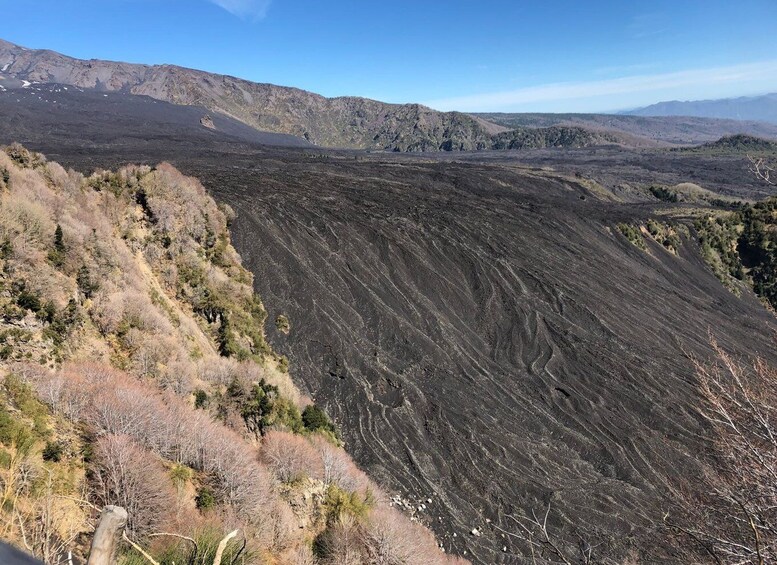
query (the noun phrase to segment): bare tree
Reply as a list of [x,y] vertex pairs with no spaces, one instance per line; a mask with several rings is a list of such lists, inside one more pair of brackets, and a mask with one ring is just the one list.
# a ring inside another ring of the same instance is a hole
[[359,565],[365,562],[361,540],[361,534],[358,522],[349,515],[343,515],[321,535],[319,546],[324,557],[323,563],[334,565]]
[[768,184],[773,186],[777,183],[773,176],[775,172],[775,167],[769,163],[762,157],[755,157],[748,154],[748,159],[750,163],[749,169],[751,173]]
[[369,488],[369,482],[365,475],[359,470],[344,451],[335,446],[322,436],[314,436],[311,441],[313,446],[320,455],[323,472],[323,481],[325,485],[334,484],[346,490],[353,491]]
[[453,563],[455,558],[449,558],[443,554],[431,533],[419,524],[409,521],[396,509],[384,507],[379,507],[374,509],[366,522],[361,529],[361,540],[368,563],[376,565],[421,565],[429,563]]
[[27,549],[47,563],[65,562],[67,556],[72,549],[76,539],[90,528],[90,504],[86,501],[87,495],[84,491],[80,498],[63,496],[56,494],[52,472],[44,466],[41,470],[45,473],[44,485],[32,504],[28,504],[25,511],[15,510],[22,538]]
[[544,512],[539,514],[533,509],[530,516],[510,514],[503,515],[507,526],[503,527],[498,524],[487,521],[494,530],[525,545],[529,552],[532,563],[544,562],[557,563],[567,565],[578,564],[589,565],[594,563],[609,564],[614,564],[615,561],[595,555],[595,551],[601,544],[592,545],[587,539],[578,533],[576,539],[570,540],[559,532],[552,532],[548,524],[548,519],[551,512],[550,502]]
[[265,463],[279,480],[287,483],[304,476],[315,478],[321,478],[323,474],[321,458],[317,452],[306,439],[297,435],[280,431],[269,431],[263,439],[260,455],[261,460]]
[[665,521],[669,527],[691,541],[710,558],[720,564],[764,564],[777,562],[777,388],[777,371],[758,358],[752,364],[744,364],[731,357],[713,339],[711,343],[716,358],[710,363],[695,362],[699,386],[705,403],[703,413],[713,433],[712,443],[718,463],[705,478],[707,490],[699,496],[685,501],[686,517],[681,521],[667,515]]
[[116,504],[125,508],[129,515],[127,529],[134,535],[146,535],[159,528],[171,514],[175,504],[175,493],[172,485],[159,460],[139,446],[128,436],[107,435],[100,438],[96,446],[96,457],[97,463],[94,467],[94,476],[99,498],[105,504]]

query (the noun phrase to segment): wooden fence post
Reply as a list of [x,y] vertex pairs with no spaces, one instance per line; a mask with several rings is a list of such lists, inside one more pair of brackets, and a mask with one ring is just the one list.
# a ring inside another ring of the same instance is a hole
[[127,523],[128,515],[125,509],[118,506],[108,505],[103,508],[98,525],[93,537],[87,565],[114,565],[116,562],[116,555],[117,549]]

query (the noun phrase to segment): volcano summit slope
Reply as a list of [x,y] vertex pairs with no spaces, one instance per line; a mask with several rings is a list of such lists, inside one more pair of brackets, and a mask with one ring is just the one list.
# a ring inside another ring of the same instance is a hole
[[[684,478],[700,472],[700,426],[690,354],[705,356],[710,332],[735,353],[770,355],[769,315],[751,294],[739,298],[725,289],[700,260],[692,242],[685,240],[676,256],[652,241],[641,251],[613,228],[616,223],[646,216],[650,208],[602,203],[579,184],[531,171],[476,165],[400,162],[364,163],[341,162],[336,165],[264,166],[241,187],[235,181],[212,188],[239,213],[233,230],[238,248],[254,273],[273,317],[281,312],[291,317],[292,333],[275,337],[276,346],[287,352],[308,387],[342,426],[350,450],[372,475],[418,499],[433,499],[427,515],[448,548],[485,562],[512,562],[513,549],[485,520],[509,530],[513,525],[505,515],[552,508],[552,519],[573,540],[577,533],[618,559],[633,550],[650,559],[651,532]],[[476,527],[482,536],[466,535]]]
[[[287,354],[301,383],[339,424],[349,452],[381,485],[413,502],[417,517],[434,528],[445,549],[483,563],[519,563],[528,549],[498,530],[516,531],[510,516],[543,512],[550,504],[549,525],[554,533],[575,546],[582,537],[602,557],[621,562],[632,553],[648,562],[676,562],[658,525],[679,491],[708,464],[691,356],[708,357],[710,331],[725,349],[737,355],[762,355],[772,362],[772,317],[747,289],[738,297],[723,287],[700,258],[693,238],[683,237],[676,255],[648,237],[643,251],[616,230],[619,223],[644,223],[650,216],[688,222],[689,206],[648,201],[626,203],[583,179],[515,164],[519,156],[494,163],[253,146],[236,140],[202,148],[173,143],[149,130],[143,141],[114,144],[114,132],[95,132],[89,147],[30,133],[24,143],[78,169],[167,160],[186,173],[199,177],[217,200],[230,204],[238,214],[231,228],[234,243],[251,272],[272,320],[284,313],[290,320],[290,333],[269,332],[275,350]],[[654,163],[664,177],[681,179],[703,157],[676,155]],[[737,186],[726,180],[704,186],[731,193]],[[0,142],[12,141],[16,132],[7,127]]]

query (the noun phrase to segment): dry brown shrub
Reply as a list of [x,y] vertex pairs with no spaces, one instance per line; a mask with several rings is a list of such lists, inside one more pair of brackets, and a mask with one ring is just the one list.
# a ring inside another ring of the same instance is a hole
[[173,393],[161,393],[157,388],[145,384],[125,373],[95,364],[71,364],[61,373],[39,375],[32,381],[44,399],[50,399],[54,408],[64,407],[94,428],[98,435],[124,435],[162,457],[181,463],[214,476],[218,499],[239,509],[245,516],[249,516],[258,530],[271,530],[265,508],[277,498],[270,475],[258,462],[255,448],[246,443],[238,434],[215,422],[204,412],[195,410]]
[[92,300],[91,317],[97,327],[104,335],[116,333],[118,330],[124,316],[124,304],[125,298],[123,293],[116,291],[112,284],[109,286],[103,286],[95,295]]
[[139,291],[126,291],[123,293],[124,309],[124,322],[133,327],[145,332],[154,333],[162,335],[170,334],[174,331],[170,322],[151,301],[147,292]]
[[12,246],[14,257],[22,261],[26,261],[34,264],[42,262],[44,257],[42,251],[54,234],[55,224],[51,219],[48,211],[41,205],[29,199],[27,195],[13,193],[5,196],[0,201],[0,239],[9,241]]
[[196,365],[190,360],[180,358],[180,350],[176,353],[179,357],[169,362],[163,369],[157,380],[159,384],[162,388],[172,390],[178,395],[184,397],[188,396],[194,390],[197,371]]
[[374,487],[366,476],[355,464],[343,450],[335,446],[322,436],[314,435],[311,439],[311,443],[319,455],[322,468],[322,481],[327,485],[334,484],[347,491],[353,491],[364,492],[368,490],[372,491]]
[[35,384],[45,397],[54,398],[54,407],[61,406],[63,396],[72,398],[84,393],[87,398],[86,405],[78,405],[75,411],[100,434],[125,435],[163,457],[209,473],[216,477],[218,498],[239,508],[249,516],[260,518],[262,507],[276,498],[269,475],[257,462],[255,450],[238,435],[213,421],[207,414],[193,409],[186,402],[172,394],[162,394],[155,387],[147,385],[124,373],[99,365],[87,364],[81,372],[79,365],[71,365],[58,375],[40,375]]
[[175,337],[168,334],[143,333],[141,340],[134,349],[130,357],[132,364],[133,373],[142,377],[160,377],[163,373],[167,364],[179,357],[179,344]]
[[281,564],[296,565],[315,565],[318,563],[312,550],[307,544],[305,544],[285,552],[280,555]]
[[276,499],[267,513],[273,518],[269,521],[270,528],[268,530],[267,545],[273,553],[279,554],[299,546],[303,541],[304,532],[300,532],[299,524],[293,512],[287,503],[279,499]]
[[331,525],[318,539],[318,546],[323,557],[322,562],[326,565],[361,565],[366,563],[361,528],[357,520],[350,515],[344,514],[336,523]]
[[308,440],[298,435],[280,431],[270,431],[263,437],[260,453],[260,459],[273,473],[280,481],[288,483],[307,477],[318,479],[323,479],[323,467],[320,455]]
[[61,189],[66,187],[69,185],[70,177],[68,173],[59,163],[53,162],[47,162],[44,169],[44,174],[54,186]]
[[367,557],[366,562],[377,564],[393,564],[422,565],[447,562],[447,556],[440,550],[434,537],[428,530],[419,524],[411,522],[403,515],[395,509],[379,506],[374,509],[361,530],[363,550]]
[[213,356],[200,360],[197,365],[198,377],[205,382],[218,387],[228,385],[239,373],[239,363],[234,359],[217,356]]

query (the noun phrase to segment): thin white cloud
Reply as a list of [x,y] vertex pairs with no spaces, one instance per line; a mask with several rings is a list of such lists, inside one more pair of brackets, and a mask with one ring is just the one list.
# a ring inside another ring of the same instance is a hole
[[644,72],[656,68],[661,65],[658,63],[648,63],[644,64],[640,64],[613,66],[595,68],[592,72],[592,74],[599,75],[621,75],[627,73],[631,73]]
[[264,18],[272,0],[208,0],[222,8],[235,16],[246,19],[259,20]]
[[[627,106],[632,102],[641,103],[641,99],[652,94],[711,98],[710,90],[723,92],[733,87],[755,90],[777,90],[777,59],[761,62],[705,69],[694,69],[662,74],[638,75],[595,81],[553,83],[507,91],[477,94],[433,100],[424,104],[439,110],[480,111],[503,111],[542,107],[558,106],[555,102],[576,102],[567,106],[579,106],[583,100],[588,106],[605,105],[601,109]],[[567,111],[581,111],[582,108],[571,108]],[[620,106],[611,106],[619,101]]]
[[663,34],[668,30],[666,14],[660,13],[651,13],[649,14],[642,14],[634,16],[626,29],[633,39],[639,39],[652,38]]

